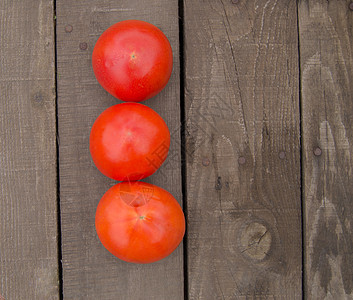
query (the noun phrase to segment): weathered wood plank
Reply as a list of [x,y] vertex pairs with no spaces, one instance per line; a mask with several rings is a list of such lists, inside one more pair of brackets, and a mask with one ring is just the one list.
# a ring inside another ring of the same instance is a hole
[[301,299],[301,233],[299,96],[298,91],[298,58],[296,1],[192,1],[184,0],[185,26],[185,43],[186,73],[185,82],[187,127],[186,132],[187,172],[188,249],[189,299],[244,299],[248,297],[258,298]]
[[158,185],[168,190],[181,202],[180,136],[180,107],[178,23],[178,12],[177,1],[113,1],[97,0],[89,2],[61,0],[57,2],[58,109],[60,145],[59,149],[60,163],[60,184],[62,227],[63,279],[64,299],[183,299],[183,258],[182,247],[178,248],[171,256],[159,262],[149,265],[135,265],[120,261],[103,248],[96,235],[94,221],[96,207],[104,192],[115,183],[102,175],[94,166],[89,153],[89,139],[90,129],[94,121],[104,109],[119,102],[103,90],[95,79],[91,65],[91,55],[94,45],[100,34],[112,24],[125,19],[141,19],[152,23],[161,28],[171,42],[174,54],[174,67],[172,76],[166,88],[158,96],[143,103],[156,110],[165,120],[173,135],[170,153],[167,161],[159,172],[150,177],[147,181]]
[[15,1],[5,0],[0,2],[0,155],[0,294],[7,299],[59,299],[59,290],[57,244],[57,206],[56,183],[56,137],[55,94],[54,17],[53,1]]
[[353,90],[353,11],[348,10],[350,1],[300,1],[298,11],[299,19],[302,95],[302,109],[304,162],[303,169],[304,173],[305,217],[305,275],[305,290],[308,299],[353,299],[353,236],[352,232],[353,220],[353,187],[352,183],[353,163],[351,156],[353,152],[353,104],[352,100]]

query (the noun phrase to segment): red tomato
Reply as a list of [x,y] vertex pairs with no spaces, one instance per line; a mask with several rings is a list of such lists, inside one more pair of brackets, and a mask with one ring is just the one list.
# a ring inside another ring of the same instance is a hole
[[172,51],[169,41],[162,31],[152,24],[143,21],[133,20],[127,20],[115,24],[106,30],[99,38],[93,50],[92,58],[93,70],[98,81],[104,89],[114,96],[124,101],[128,101],[139,102],[151,98],[160,92],[166,85],[171,75],[173,62]]
[[136,263],[150,263],[163,259],[174,251],[182,240],[185,232],[185,220],[183,212],[180,206],[173,196],[165,190],[154,185],[142,182],[122,182],[110,188],[104,195],[98,205],[95,220],[96,231],[100,240],[107,250],[124,261]]
[[136,103],[121,103],[108,108],[96,120],[92,127],[90,137],[90,150],[92,158],[96,166],[103,174],[115,180],[124,181],[128,180],[132,181],[141,179],[151,175],[160,167],[165,160],[169,151],[170,141],[170,132],[164,120],[152,109],[144,105]]

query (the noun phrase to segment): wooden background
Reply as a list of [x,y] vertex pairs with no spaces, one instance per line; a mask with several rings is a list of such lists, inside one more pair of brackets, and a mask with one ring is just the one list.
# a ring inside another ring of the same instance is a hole
[[[353,299],[353,131],[353,4],[346,0],[219,0],[215,1],[113,0],[72,1],[64,0],[1,0],[0,8],[0,299],[172,299]],[[99,199],[114,182],[98,172],[89,156],[88,141],[90,129],[95,119],[104,109],[119,102],[101,88],[95,78],[91,66],[91,56],[94,45],[101,33],[111,25],[124,19],[141,19],[155,24],[166,34],[173,48],[174,66],[170,82],[160,94],[144,103],[157,111],[165,120],[172,134],[171,149],[167,160],[160,170],[146,180],[170,191],[183,206],[187,219],[187,232],[183,244],[168,258],[150,265],[135,265],[120,261],[103,248],[95,234],[94,215]]]

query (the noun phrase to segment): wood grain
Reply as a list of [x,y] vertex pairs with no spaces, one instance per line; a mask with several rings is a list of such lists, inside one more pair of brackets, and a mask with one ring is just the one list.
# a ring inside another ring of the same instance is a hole
[[298,83],[298,48],[296,1],[194,1],[184,0],[185,26],[185,86],[187,176],[188,250],[189,299],[263,299],[302,299],[301,283],[301,214],[300,179],[300,125]]
[[57,30],[58,88],[60,179],[63,268],[63,281],[64,299],[183,299],[183,252],[181,246],[169,257],[159,262],[148,265],[139,265],[129,264],[119,260],[109,253],[101,244],[95,232],[94,221],[96,206],[106,190],[115,183],[105,177],[95,168],[89,153],[89,139],[90,129],[94,121],[104,109],[119,102],[102,89],[95,78],[91,65],[91,55],[95,42],[105,29],[117,22],[127,19],[141,19],[152,23],[161,29],[170,40],[174,55],[174,67],[172,76],[166,88],[157,96],[143,103],[156,110],[165,120],[172,134],[172,142],[168,159],[158,173],[145,180],[169,190],[181,203],[180,123],[179,49],[178,12],[177,1],[115,1],[97,0],[88,2],[61,0],[57,2]]
[[305,290],[308,299],[353,299],[353,293],[353,237],[352,233],[353,219],[353,187],[352,183],[353,123],[352,117],[353,109],[352,97],[353,91],[352,83],[353,79],[353,12],[349,10],[349,1],[300,1],[299,8],[299,20],[302,93],[302,109],[304,162],[303,169],[304,173],[305,227]]
[[0,152],[0,299],[59,299],[58,285],[57,228],[56,160],[55,74],[54,35],[54,14],[53,1],[15,1],[5,0],[0,2]]

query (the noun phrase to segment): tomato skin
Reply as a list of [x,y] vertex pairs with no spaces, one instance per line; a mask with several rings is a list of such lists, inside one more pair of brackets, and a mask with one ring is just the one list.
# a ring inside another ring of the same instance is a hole
[[95,75],[98,81],[104,89],[117,98],[124,101],[140,102],[150,98],[159,93],[167,84],[172,72],[173,60],[172,49],[167,38],[160,29],[149,23],[137,20],[127,20],[115,24],[108,28],[99,38],[94,48],[92,56],[92,64]]
[[135,263],[151,263],[163,259],[174,251],[182,240],[185,232],[185,218],[182,210],[179,204],[171,194],[165,190],[157,186],[142,182],[123,182],[113,186],[104,194],[97,207],[95,221],[96,230],[99,238],[106,249],[114,255],[124,261]]
[[152,109],[144,105],[136,103],[121,103],[108,108],[97,118],[92,127],[90,137],[90,150],[92,158],[97,168],[105,175],[115,180],[122,181],[130,181],[139,180],[151,175],[160,167],[165,160],[168,154],[170,143],[170,132],[164,120]]

